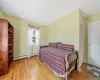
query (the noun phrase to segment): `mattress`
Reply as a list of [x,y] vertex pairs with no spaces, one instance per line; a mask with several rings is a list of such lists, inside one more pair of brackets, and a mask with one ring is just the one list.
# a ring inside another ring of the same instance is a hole
[[75,52],[67,51],[65,53],[65,51],[55,48],[49,47],[45,47],[47,48],[41,48],[40,50],[40,54],[41,58],[45,64],[49,66],[53,71],[60,75],[65,75],[66,73],[66,68],[70,67],[69,66],[69,64],[71,64],[71,62],[75,60],[77,57],[74,53]]

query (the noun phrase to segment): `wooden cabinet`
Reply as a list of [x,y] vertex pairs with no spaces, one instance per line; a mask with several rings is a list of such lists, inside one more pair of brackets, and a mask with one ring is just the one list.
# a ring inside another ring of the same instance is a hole
[[12,25],[7,21],[9,20],[1,19],[0,20],[0,75],[6,74],[8,72],[8,68],[13,59],[13,35],[14,31]]

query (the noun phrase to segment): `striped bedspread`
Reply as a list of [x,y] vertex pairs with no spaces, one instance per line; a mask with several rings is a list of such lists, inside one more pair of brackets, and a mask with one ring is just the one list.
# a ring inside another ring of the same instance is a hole
[[67,58],[68,56],[74,53],[75,52],[67,51],[65,53],[65,51],[55,48],[49,47],[45,47],[47,48],[41,48],[40,51],[40,55],[42,59],[44,62],[45,63],[54,71],[58,74],[60,75],[64,75],[66,71],[66,68],[70,67],[69,66],[69,61],[71,64],[72,61],[76,59],[76,55],[70,56],[70,58]]

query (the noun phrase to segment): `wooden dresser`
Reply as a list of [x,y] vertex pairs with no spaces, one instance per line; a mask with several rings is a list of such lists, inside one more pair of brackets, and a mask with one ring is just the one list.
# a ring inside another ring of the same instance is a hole
[[8,72],[8,68],[10,64],[13,60],[13,37],[14,33],[13,35],[14,31],[14,30],[12,26],[8,21],[9,20],[1,19],[0,20],[0,75],[6,74]]

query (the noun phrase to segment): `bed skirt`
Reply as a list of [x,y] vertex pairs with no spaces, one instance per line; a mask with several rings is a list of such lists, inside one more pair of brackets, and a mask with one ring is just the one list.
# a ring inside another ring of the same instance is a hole
[[63,75],[59,74],[52,69],[44,62],[43,63],[51,70],[52,70],[53,73],[58,76],[62,78],[63,78],[67,77],[65,76],[68,75],[75,69],[75,65],[71,68],[69,72],[67,72],[64,74]]

